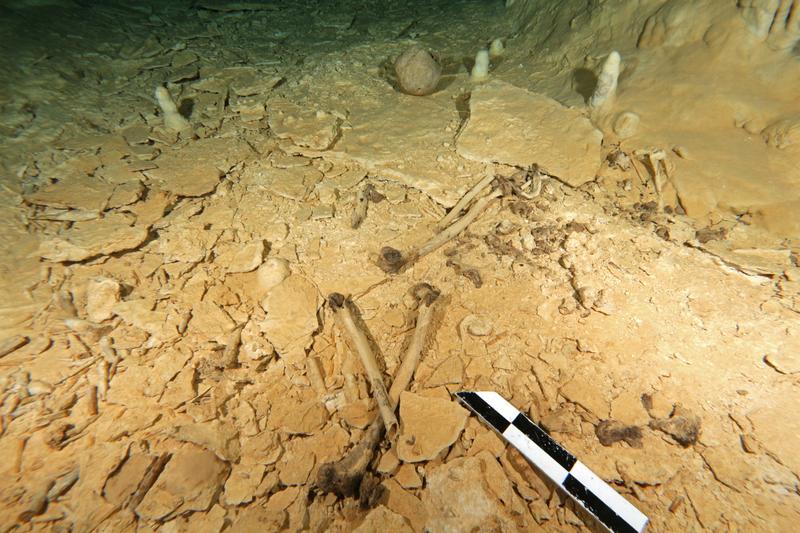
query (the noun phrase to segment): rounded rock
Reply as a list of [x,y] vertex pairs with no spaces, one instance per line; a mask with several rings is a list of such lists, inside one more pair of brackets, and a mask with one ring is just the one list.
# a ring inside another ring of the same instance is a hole
[[640,119],[639,115],[633,112],[626,111],[619,114],[614,121],[613,128],[614,132],[622,139],[626,139],[635,135],[638,130]]
[[435,57],[427,50],[418,46],[413,46],[402,53],[396,60],[394,65],[398,83],[401,89],[408,94],[420,96],[428,95],[434,92],[440,80],[442,71],[441,66]]
[[282,282],[291,272],[288,262],[284,259],[280,258],[269,258],[257,269],[257,278],[259,287],[264,291],[268,291]]

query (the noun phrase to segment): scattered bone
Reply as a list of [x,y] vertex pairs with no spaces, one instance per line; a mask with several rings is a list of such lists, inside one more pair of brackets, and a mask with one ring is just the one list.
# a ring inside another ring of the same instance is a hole
[[48,394],[52,393],[54,389],[52,385],[48,383],[44,382],[40,380],[31,380],[27,385],[27,391],[30,396],[34,396],[42,394]]
[[461,198],[451,210],[437,223],[437,227],[441,229],[445,228],[454,222],[457,217],[461,215],[464,210],[476,196],[482,193],[492,182],[496,178],[493,173],[489,172],[480,180],[465,194]]
[[328,297],[328,302],[340,325],[348,334],[354,348],[358,354],[369,379],[373,395],[377,403],[388,437],[393,440],[397,427],[397,420],[394,414],[393,406],[385,386],[381,370],[368,339],[355,322],[350,307],[350,303],[342,294],[334,293]]
[[615,420],[602,420],[596,427],[595,431],[599,441],[604,446],[610,446],[616,442],[620,441],[624,441],[629,445],[637,448],[642,446],[642,433],[640,428],[636,426],[629,426]]
[[407,389],[417,368],[427,337],[433,313],[433,306],[440,294],[438,290],[427,284],[420,284],[412,290],[415,298],[419,303],[417,320],[415,328],[412,334],[412,338],[405,355],[395,375],[389,394],[392,405],[396,405],[399,401],[401,392]]
[[469,315],[464,318],[459,326],[459,329],[463,336],[464,331],[468,332],[470,335],[478,337],[484,337],[490,335],[493,329],[491,322],[482,317],[479,317],[475,315]]
[[238,363],[239,352],[241,345],[241,339],[243,326],[239,326],[232,331],[226,340],[221,359],[221,364],[223,368],[234,368]]
[[104,359],[97,360],[96,371],[96,378],[97,382],[96,385],[97,397],[100,401],[106,399],[109,387],[109,363]]
[[385,247],[381,249],[378,261],[378,266],[387,273],[397,273],[405,268],[420,258],[434,251],[459,234],[476,219],[481,212],[495,199],[504,194],[498,189],[478,199],[468,211],[459,219],[418,248],[404,253],[390,247]]
[[634,136],[638,129],[640,121],[640,117],[635,113],[628,111],[626,111],[619,114],[615,119],[613,126],[614,132],[622,139],[627,139]]
[[651,420],[650,427],[663,432],[669,435],[682,446],[686,447],[690,446],[696,442],[700,433],[700,419],[690,411],[679,404],[677,404],[668,418]]
[[446,266],[453,268],[456,274],[465,277],[473,284],[475,288],[480,288],[483,284],[483,280],[479,270],[475,267],[470,266],[464,263],[458,258],[451,257],[446,261]]
[[372,183],[367,183],[359,190],[356,196],[356,205],[351,220],[351,227],[356,230],[362,223],[366,217],[369,203],[371,202],[376,203],[382,201],[385,197],[377,191]]
[[59,498],[68,492],[78,480],[80,476],[80,470],[76,468],[57,478],[48,492],[47,497],[48,501],[53,501]]
[[658,199],[658,207],[659,211],[663,210],[664,204],[662,189],[666,179],[669,177],[667,173],[666,158],[667,156],[665,151],[660,149],[653,149],[651,150],[640,150],[634,151],[634,155],[641,157],[645,157],[652,171],[654,188]]
[[[341,497],[348,497],[356,495],[359,491],[366,471],[372,461],[376,447],[383,435],[384,424],[380,418],[376,418],[367,429],[361,441],[342,459],[334,463],[324,463],[318,471],[317,482],[318,487],[325,492],[332,492]],[[415,370],[410,363],[417,361],[425,342],[422,333],[429,328],[431,308],[439,292],[427,285],[421,285],[414,291],[420,302],[426,309],[420,312],[410,346],[398,372],[402,371],[404,375],[403,380],[408,382],[413,376]],[[392,399],[402,395],[403,391],[399,385],[391,387],[392,393],[389,398],[392,403],[392,414],[398,403]],[[421,330],[419,335],[416,330]]]
[[134,510],[139,517],[152,520],[160,520],[178,513],[207,510],[213,502],[229,472],[229,466],[219,460],[213,453],[192,445],[184,445],[184,447],[175,452],[158,478]]
[[43,486],[35,488],[32,492],[32,494],[26,494],[27,500],[24,510],[19,515],[18,519],[22,522],[30,522],[35,516],[40,515],[46,510],[48,504],[48,500],[47,496],[49,491],[53,484],[53,482],[51,481]]

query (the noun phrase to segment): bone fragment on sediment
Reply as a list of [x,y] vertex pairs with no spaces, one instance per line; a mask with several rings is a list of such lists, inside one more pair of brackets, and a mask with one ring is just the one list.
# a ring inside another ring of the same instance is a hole
[[397,430],[398,423],[390,402],[381,371],[368,339],[364,333],[356,324],[349,307],[349,303],[341,294],[333,294],[328,298],[332,308],[343,329],[347,332],[355,350],[358,354],[368,377],[373,395],[375,399],[389,438],[393,438]]
[[489,172],[480,180],[465,194],[462,197],[446,216],[442,218],[436,227],[444,228],[450,225],[461,213],[474,198],[491,183],[495,176],[493,172]]
[[362,223],[366,217],[369,203],[371,184],[367,183],[356,193],[356,205],[351,220],[351,225],[352,229],[357,229]]
[[416,325],[412,335],[412,338],[405,355],[397,371],[388,395],[394,408],[397,404],[401,393],[407,389],[417,368],[427,337],[428,331],[433,313],[434,304],[439,294],[436,290],[426,285],[419,289],[418,297],[420,301]]
[[459,219],[421,246],[417,251],[415,255],[421,257],[434,251],[447,242],[455,237],[477,218],[477,217],[489,204],[494,199],[502,195],[502,191],[498,189],[483,197],[479,198],[467,212]]

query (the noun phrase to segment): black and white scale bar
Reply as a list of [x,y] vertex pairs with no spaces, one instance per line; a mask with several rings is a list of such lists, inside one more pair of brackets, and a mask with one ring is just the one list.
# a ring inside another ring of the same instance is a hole
[[565,491],[609,530],[615,533],[643,533],[649,519],[611,487],[579,461],[538,426],[496,392],[457,392],[456,397],[500,434],[550,479]]

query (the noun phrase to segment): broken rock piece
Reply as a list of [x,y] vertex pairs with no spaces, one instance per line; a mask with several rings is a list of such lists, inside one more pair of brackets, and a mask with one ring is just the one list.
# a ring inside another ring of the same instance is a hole
[[121,285],[114,279],[100,277],[89,280],[87,287],[87,298],[86,309],[89,320],[96,323],[99,323],[109,319],[113,316],[113,307],[120,301]]
[[389,531],[403,533],[411,533],[414,531],[405,518],[382,505],[380,505],[368,513],[361,525],[352,531],[355,533],[368,533],[376,531]]
[[434,459],[445,449],[452,445],[464,429],[469,412],[451,400],[425,397],[409,392],[403,392],[400,396],[400,410],[401,432],[398,438],[397,453],[399,458],[405,462],[416,462]]
[[56,262],[72,262],[83,261],[91,258],[134,249],[141,245],[147,238],[149,234],[149,226],[132,225],[129,218],[121,214],[112,214],[104,218],[74,223],[71,228],[62,233],[41,242],[38,253],[41,258]]
[[151,520],[160,520],[177,513],[206,510],[211,506],[228,474],[229,466],[217,458],[214,453],[193,445],[188,445],[176,451],[156,482],[135,510],[139,517]]
[[247,243],[231,243],[226,246],[220,246],[221,250],[218,251],[215,260],[215,264],[219,264],[226,269],[228,273],[241,273],[253,271],[261,265],[267,248],[263,240],[257,240]]
[[311,400],[303,403],[298,403],[284,399],[273,406],[269,416],[268,427],[273,430],[280,430],[291,435],[305,435],[310,434],[322,428],[327,421],[327,412],[322,404],[315,400]]
[[317,312],[321,303],[316,287],[304,277],[297,275],[291,275],[270,291],[262,302],[262,306],[267,314],[267,318],[263,323],[261,328],[278,353],[290,363],[296,365],[301,364],[305,358],[305,349],[309,347],[312,341],[311,335],[319,326]]
[[209,422],[199,423],[191,423],[179,426],[174,429],[173,437],[179,440],[190,442],[201,446],[215,453],[220,459],[228,461],[238,461],[240,457],[240,443],[237,429],[229,422],[221,422],[215,419]]
[[24,196],[27,203],[50,207],[76,209],[86,211],[101,211],[105,208],[115,189],[115,185],[100,179],[87,176],[78,177],[74,175],[68,176],[55,183],[49,184],[34,192]]
[[180,149],[166,152],[156,160],[157,168],[145,171],[145,175],[157,184],[160,189],[178,196],[191,197],[202,196],[215,190],[221,178],[235,165],[249,155],[250,151],[248,144],[227,138],[210,138],[195,141]]
[[601,164],[600,148],[603,136],[580,111],[565,107],[553,99],[498,81],[493,81],[475,89],[470,99],[470,116],[457,141],[457,152],[467,159],[489,163],[498,162],[523,167],[538,165],[542,171],[559,179],[571,186],[576,187],[593,180]]
[[[427,478],[427,487],[422,497],[429,517],[424,529],[433,533],[452,531],[511,531],[520,530],[514,522],[498,494],[494,493],[495,486],[484,472],[486,465],[483,457],[457,458],[434,469]],[[507,477],[500,485],[513,492]]]
[[269,114],[269,123],[270,127],[277,137],[283,139],[289,139],[296,145],[317,150],[327,150],[333,145],[340,135],[340,119],[334,115],[323,111],[306,110],[289,102],[276,102],[270,105]]
[[226,482],[223,499],[224,503],[229,506],[233,506],[248,503],[253,500],[256,491],[263,477],[266,467],[262,465],[239,464],[234,466],[231,474]]

